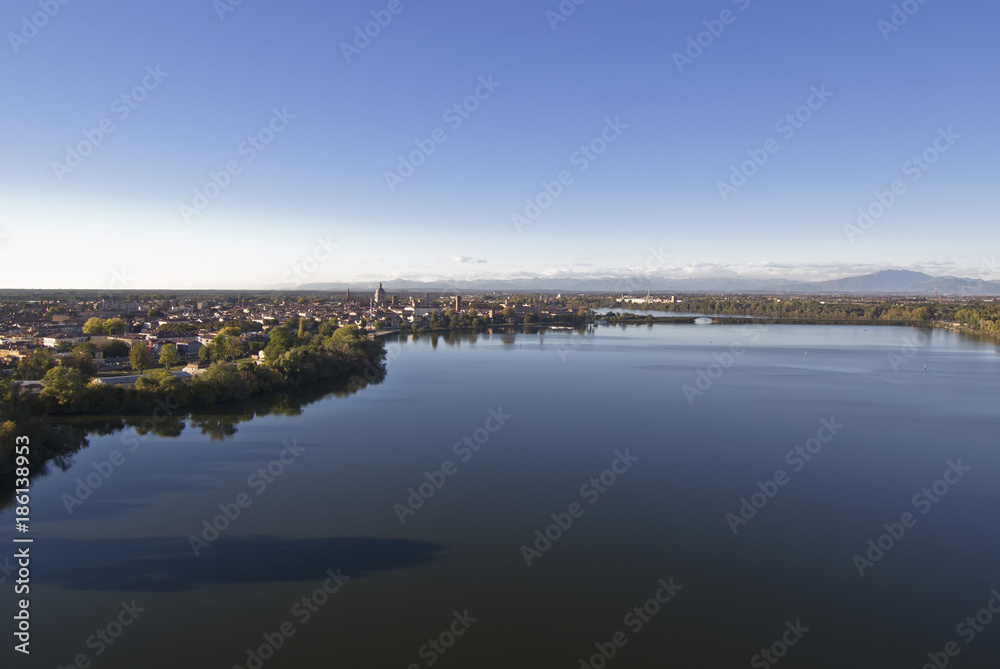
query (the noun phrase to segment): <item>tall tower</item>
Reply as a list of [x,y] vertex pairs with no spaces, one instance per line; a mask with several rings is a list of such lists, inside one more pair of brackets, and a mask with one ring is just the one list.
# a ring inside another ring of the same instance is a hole
[[348,286],[346,297],[345,304],[350,304],[351,302],[351,296],[349,287]]

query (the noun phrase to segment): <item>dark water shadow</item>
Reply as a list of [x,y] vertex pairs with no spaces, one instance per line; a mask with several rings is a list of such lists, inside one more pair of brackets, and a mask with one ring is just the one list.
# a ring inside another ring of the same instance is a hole
[[274,582],[317,581],[329,569],[341,569],[344,575],[357,578],[383,571],[409,568],[427,564],[442,557],[446,545],[412,540],[358,537],[305,538],[299,539],[268,536],[221,538],[201,549],[197,558],[187,540],[181,537],[88,539],[45,539],[46,567],[38,573],[40,582],[70,590],[153,592],[170,592],[194,590],[217,585]]

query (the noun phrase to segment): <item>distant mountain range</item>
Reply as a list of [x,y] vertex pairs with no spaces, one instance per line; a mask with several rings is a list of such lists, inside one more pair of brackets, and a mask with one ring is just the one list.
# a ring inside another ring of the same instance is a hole
[[937,277],[918,272],[899,270],[887,270],[872,274],[829,281],[816,282],[794,285],[788,289],[793,292],[799,291],[808,293],[831,294],[881,294],[931,296],[936,292],[941,295],[956,296],[1000,296],[1000,281],[987,281],[949,276]]
[[[453,282],[437,281],[391,280],[382,283],[389,292],[433,293],[465,291],[474,292],[591,292],[637,294],[646,292],[713,293],[762,293],[775,294],[932,296],[936,293],[943,296],[1000,296],[1000,281],[987,281],[949,276],[935,277],[924,273],[904,270],[885,270],[876,273],[833,280],[810,282],[799,282],[776,279],[759,279],[744,277],[672,279],[638,275],[633,277],[544,278],[458,280]],[[344,291],[349,287],[345,284],[315,283],[299,286],[298,291]],[[377,283],[365,284],[350,285],[351,290],[359,294],[375,290]]]

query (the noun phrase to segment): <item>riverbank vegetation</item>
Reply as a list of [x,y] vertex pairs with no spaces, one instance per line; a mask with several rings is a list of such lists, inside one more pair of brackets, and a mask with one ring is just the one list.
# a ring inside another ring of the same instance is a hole
[[[681,302],[655,302],[630,304],[628,308],[639,310],[750,317],[780,321],[827,323],[909,324],[944,327],[1000,339],[1000,302],[987,299],[948,300],[859,298],[782,298],[770,296],[685,296]],[[601,312],[607,309],[620,311],[623,307],[615,298],[593,298],[577,297],[566,300],[568,306],[583,306]]]
[[[62,364],[50,368],[42,378],[44,388],[38,397],[28,400],[33,412],[54,415],[86,413],[146,413],[167,402],[178,407],[206,405],[232,400],[245,400],[253,395],[285,389],[321,379],[347,378],[364,372],[368,368],[381,368],[385,357],[382,342],[370,340],[365,333],[353,326],[338,327],[334,321],[319,324],[315,333],[299,324],[290,323],[271,329],[263,363],[250,360],[235,362],[217,360],[201,374],[189,379],[178,378],[165,369],[158,369],[138,379],[134,388],[95,382],[77,366]],[[132,360],[140,367],[147,361]]]
[[129,415],[154,416],[156,429],[176,430],[179,417],[188,415],[189,411],[231,401],[246,401],[253,397],[280,392],[295,392],[299,387],[319,381],[336,383],[342,392],[351,392],[384,377],[385,350],[381,341],[371,340],[364,332],[353,326],[339,327],[335,321],[320,324],[291,322],[271,330],[263,364],[246,360],[237,363],[222,361],[215,362],[204,372],[189,379],[177,378],[164,369],[156,370],[139,379],[134,388],[96,382],[88,370],[82,369],[70,358],[45,360],[42,378],[45,387],[37,397],[21,393],[13,380],[0,376],[0,476],[9,471],[15,436],[31,436],[33,462],[42,463],[76,451],[81,447],[83,435],[69,423],[47,420],[46,417],[89,415],[114,415],[119,422]]

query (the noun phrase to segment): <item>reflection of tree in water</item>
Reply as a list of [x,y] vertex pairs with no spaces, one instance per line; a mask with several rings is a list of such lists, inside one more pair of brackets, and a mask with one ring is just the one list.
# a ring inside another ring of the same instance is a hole
[[[303,408],[328,397],[347,397],[372,384],[379,384],[385,379],[385,371],[380,369],[366,380],[356,376],[349,381],[318,381],[291,390],[254,396],[244,401],[232,401],[204,407],[188,408],[174,415],[138,416],[94,417],[52,420],[30,417],[16,422],[15,434],[30,436],[32,481],[47,475],[52,467],[64,472],[73,464],[73,455],[89,445],[89,436],[109,436],[129,430],[134,432],[134,439],[149,435],[165,438],[177,438],[188,427],[196,429],[213,441],[222,441],[235,435],[239,424],[264,416],[299,416]],[[0,478],[0,512],[13,505],[15,493],[15,469],[6,465],[8,459],[4,458]],[[130,437],[125,434],[123,444]]]
[[292,417],[301,415],[303,408],[330,396],[337,397],[346,397],[355,393],[371,384],[379,384],[385,379],[385,370],[378,370],[370,382],[358,377],[351,382],[341,380],[337,381],[315,382],[289,391],[256,396],[244,401],[226,403],[193,409],[187,417],[186,424],[190,427],[199,429],[203,435],[207,435],[212,441],[221,441],[236,434],[238,425],[258,417],[269,416],[281,416]]
[[[69,469],[72,464],[72,456],[89,444],[87,437],[88,431],[77,425],[52,425],[32,416],[15,421],[15,434],[29,436],[30,458],[29,470],[32,481],[49,473],[51,466],[61,471]],[[0,469],[0,512],[14,505],[16,485],[14,458],[4,455]],[[11,442],[10,449],[15,446]]]
[[[439,343],[443,341],[447,346],[456,347],[465,344],[475,345],[479,340],[480,336],[485,335],[490,337],[499,336],[502,344],[507,347],[515,344],[518,335],[526,335],[534,338],[539,336],[543,337],[547,334],[552,334],[545,325],[529,324],[519,326],[491,327],[480,330],[458,329],[423,334],[417,333],[401,336],[402,340],[419,341],[429,337],[432,349],[436,349]],[[574,334],[590,336],[594,334],[593,329],[584,324],[571,327]],[[565,324],[560,326],[563,331],[567,331]]]

